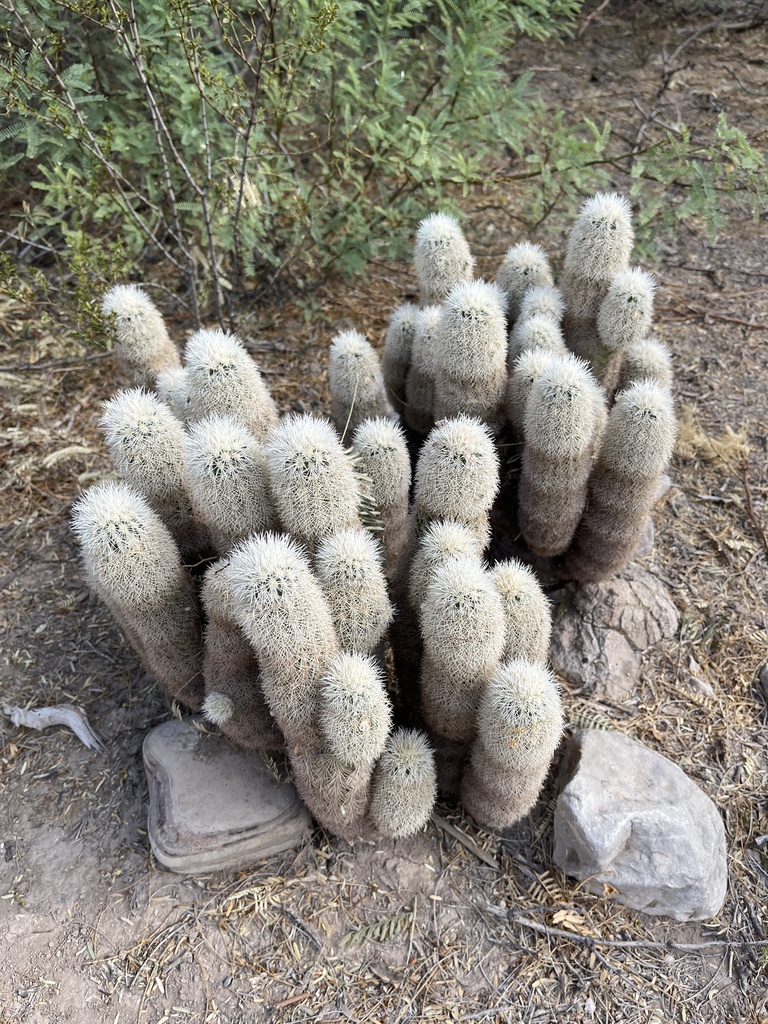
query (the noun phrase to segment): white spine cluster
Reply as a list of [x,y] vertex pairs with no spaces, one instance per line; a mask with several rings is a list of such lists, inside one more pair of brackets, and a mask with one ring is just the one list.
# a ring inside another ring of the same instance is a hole
[[441,303],[455,285],[472,279],[474,262],[467,242],[456,219],[446,214],[436,213],[430,215],[420,223],[417,232],[414,256],[414,264],[421,291],[422,305]]
[[169,407],[174,414],[183,424],[190,420],[191,410],[187,373],[186,368],[181,366],[174,366],[162,371],[157,377],[156,386],[156,392],[161,401]]
[[434,570],[451,559],[466,557],[479,559],[482,554],[482,545],[476,534],[466,526],[454,521],[437,521],[430,523],[419,540],[418,547],[410,568],[409,585],[409,604],[418,615]]
[[540,285],[529,289],[524,294],[520,302],[520,309],[519,320],[537,316],[549,316],[559,324],[562,319],[565,307],[563,295],[559,289],[548,285]]
[[169,336],[162,316],[145,291],[136,285],[118,285],[109,290],[102,301],[102,310],[105,316],[113,316],[116,336],[115,354],[119,366],[132,385],[152,387],[158,374],[167,369],[181,366],[178,353]]
[[509,420],[518,433],[522,433],[527,403],[533,384],[554,361],[557,354],[541,346],[535,346],[522,352],[515,359],[508,382],[506,396],[506,412]]
[[492,424],[497,425],[506,387],[507,336],[503,294],[497,285],[476,280],[461,283],[453,288],[445,300],[436,339],[435,419],[464,414],[478,417]]
[[540,349],[558,355],[565,355],[566,348],[562,332],[558,323],[553,317],[545,314],[539,314],[529,317],[519,319],[510,334],[508,352],[508,364],[510,373],[514,373],[514,365],[519,356],[532,349]]
[[613,277],[627,267],[634,240],[630,203],[626,198],[616,193],[597,193],[584,204],[570,234],[564,267],[567,276],[587,282],[603,283],[607,286]]
[[381,365],[377,353],[363,334],[355,330],[340,332],[331,342],[329,364],[329,383],[332,400],[332,415],[340,434],[344,436],[355,429],[364,419],[395,414],[387,399]]
[[380,547],[367,531],[350,529],[338,532],[324,539],[319,545],[315,560],[317,575],[329,605],[341,646],[344,651],[365,654],[373,652],[381,641],[393,617],[393,609],[387,594],[387,583],[381,565]]
[[199,330],[188,339],[185,352],[191,415],[192,419],[201,419],[212,414],[228,414],[240,419],[260,442],[278,422],[277,408],[255,363],[237,336],[220,330]]
[[514,323],[520,314],[520,304],[528,289],[538,286],[552,286],[554,282],[547,255],[540,245],[524,242],[515,245],[508,250],[497,274],[496,282],[506,295],[507,301],[507,312],[510,322]]
[[647,337],[632,344],[626,349],[624,362],[622,366],[620,385],[621,390],[643,380],[650,380],[669,389],[672,385],[673,375],[671,357],[668,347],[655,338]]
[[360,527],[360,487],[350,459],[331,423],[307,414],[285,417],[268,438],[266,446],[271,493],[278,516],[284,528],[312,550],[321,538],[348,527]]
[[533,571],[520,561],[512,559],[497,562],[491,571],[494,585],[502,600],[506,624],[506,644],[502,658],[505,662],[519,657],[532,662],[547,663],[552,621],[550,605]]
[[656,285],[653,276],[638,268],[632,268],[618,273],[612,279],[600,309],[597,324],[599,337],[604,347],[611,352],[622,350],[646,337],[650,328],[653,314],[653,298]]
[[468,526],[485,547],[490,535],[488,516],[499,486],[499,465],[493,439],[487,427],[478,420],[465,416],[458,416],[438,424],[431,432],[422,448],[416,468],[415,504],[418,527],[421,532],[431,521],[450,519]]
[[343,653],[330,663],[320,683],[319,712],[320,726],[332,755],[345,764],[371,768],[384,750],[391,728],[392,710],[384,685],[383,673],[374,659],[357,654]]
[[214,545],[222,554],[236,542],[252,533],[268,530],[274,526],[274,515],[268,489],[266,456],[262,447],[240,421],[230,416],[213,415],[191,425],[184,444],[187,483],[196,513],[209,529]]

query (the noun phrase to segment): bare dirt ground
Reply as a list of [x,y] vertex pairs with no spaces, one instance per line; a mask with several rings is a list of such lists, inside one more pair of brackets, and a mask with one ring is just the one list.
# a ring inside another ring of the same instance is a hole
[[[484,832],[452,805],[437,807],[442,820],[412,840],[354,848],[317,830],[310,846],[256,865],[251,872],[184,877],[162,871],[149,852],[146,833],[147,791],[140,750],[146,732],[170,713],[102,606],[86,590],[68,527],[69,505],[82,488],[110,471],[97,428],[100,404],[116,387],[111,359],[84,360],[80,340],[21,298],[0,304],[4,365],[21,367],[0,376],[4,397],[0,612],[3,618],[2,697],[17,706],[80,703],[108,748],[106,756],[87,750],[64,728],[35,733],[0,719],[0,1014],[2,1024],[127,1022],[356,1021],[608,1022],[616,1024],[767,1022],[768,907],[766,708],[756,675],[768,658],[766,606],[768,505],[768,317],[765,227],[733,214],[714,243],[693,222],[681,227],[656,266],[658,332],[673,350],[682,427],[669,496],[656,514],[657,544],[645,566],[665,580],[682,615],[680,635],[649,654],[638,692],[621,705],[565,690],[570,725],[608,725],[636,737],[681,765],[715,801],[726,824],[730,875],[728,898],[717,920],[691,926],[647,917],[585,893],[551,868],[551,785],[529,821],[501,837]],[[658,24],[653,10],[596,14],[581,37],[565,49],[529,44],[515,52],[513,71],[529,65],[551,104],[612,121],[631,140],[660,122],[697,122],[722,109],[737,126],[754,127],[764,115],[768,84],[765,27],[740,30],[704,11]],[[407,266],[379,268],[352,288],[333,284],[321,291],[310,323],[291,305],[244,316],[241,323],[283,409],[326,409],[323,347],[345,317],[380,339],[390,311],[413,283]],[[468,234],[490,269],[519,235],[514,217],[499,216],[489,234],[489,213],[470,199]],[[536,235],[554,254],[562,251],[563,226],[550,217]],[[63,362],[42,372],[27,363]]]

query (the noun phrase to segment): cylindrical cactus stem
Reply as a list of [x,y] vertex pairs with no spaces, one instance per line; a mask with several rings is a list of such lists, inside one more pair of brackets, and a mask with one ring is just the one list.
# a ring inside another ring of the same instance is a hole
[[492,568],[491,573],[494,585],[501,598],[505,615],[506,631],[506,641],[502,659],[506,661],[519,658],[529,661],[543,664],[547,662],[552,626],[552,617],[550,604],[540,585],[534,572],[526,565],[514,558],[497,562]]
[[231,552],[229,575],[236,618],[256,652],[262,672],[262,689],[273,715],[286,738],[289,753],[298,747],[313,750],[323,749],[324,741],[318,726],[319,694],[320,681],[330,662],[339,652],[339,645],[328,604],[304,554],[295,542],[281,535],[263,534],[244,541]]
[[664,387],[671,387],[673,380],[673,372],[670,351],[661,341],[652,337],[647,337],[629,345],[625,352],[625,356],[620,375],[619,390],[625,390],[633,384],[645,380],[650,380]]
[[520,302],[520,312],[518,321],[537,316],[548,316],[555,320],[559,325],[563,318],[565,307],[563,293],[557,288],[550,285],[540,285],[528,289],[524,294]]
[[279,753],[285,749],[285,741],[268,707],[261,687],[258,660],[252,646],[236,621],[228,559],[221,559],[209,566],[204,578],[201,597],[207,621],[204,630],[204,661],[205,699],[202,710],[207,719],[217,725],[230,740],[241,747]]
[[481,694],[498,665],[505,647],[505,616],[502,602],[489,573],[478,558],[465,557],[448,560],[432,572],[421,608],[421,628],[424,644],[424,654],[420,683],[423,715],[430,731],[443,739],[469,743],[474,735],[476,710]]
[[338,333],[331,342],[329,357],[329,384],[332,400],[332,415],[337,428],[343,439],[350,435],[363,420],[379,416],[395,416],[394,412],[387,398],[379,356],[363,334],[354,329]]
[[513,373],[516,360],[525,352],[535,349],[541,349],[556,355],[563,355],[567,351],[560,326],[554,318],[545,314],[538,314],[527,318],[520,318],[510,333],[508,349],[508,367],[511,375]]
[[480,559],[482,552],[482,543],[476,534],[463,524],[452,521],[436,521],[429,524],[419,539],[417,549],[410,568],[408,599],[412,611],[419,615],[434,570],[454,558],[472,557]]
[[430,305],[418,311],[415,318],[415,326],[410,365],[405,384],[405,406],[402,414],[407,426],[419,433],[425,435],[434,427],[435,383],[437,372],[437,357],[438,333],[442,309],[440,305]]
[[478,420],[465,416],[458,416],[437,424],[424,443],[416,467],[415,506],[419,533],[423,532],[431,521],[450,519],[468,526],[485,547],[490,538],[489,512],[499,487],[499,464],[492,436],[487,427]]
[[80,543],[88,581],[123,627],[145,666],[169,697],[196,711],[200,710],[203,698],[203,659],[200,610],[193,580],[182,565],[178,548],[168,529],[142,496],[126,484],[105,483],[91,488],[73,507],[73,527]]
[[364,766],[356,766],[343,762],[325,750],[310,750],[303,748],[297,748],[292,751],[290,758],[293,781],[300,796],[316,820],[333,834],[352,843],[370,834],[371,830],[367,815],[370,798],[371,768]]
[[155,389],[159,399],[170,408],[173,413],[183,424],[190,420],[191,410],[187,372],[184,366],[173,366],[162,371],[157,377]]
[[366,530],[347,528],[320,541],[315,558],[317,576],[329,606],[341,647],[346,652],[361,654],[371,653],[378,647],[393,616],[393,609],[387,594],[387,582],[381,566],[381,550],[379,545]]
[[552,556],[560,554],[568,548],[585,507],[588,477],[592,468],[593,446],[602,395],[586,364],[572,356],[556,359],[533,384],[527,403],[524,424],[524,445],[518,501],[518,521],[521,532],[531,551],[539,555]]
[[563,729],[563,716],[558,686],[554,676],[543,666],[519,658],[501,665],[484,691],[477,714],[477,730],[472,749],[470,764],[462,779],[461,800],[466,810],[483,826],[498,829],[511,827],[532,808],[541,789]]
[[526,242],[513,245],[507,252],[497,274],[496,283],[506,295],[507,314],[510,324],[514,324],[520,314],[520,306],[524,295],[531,288],[539,286],[553,286],[553,276],[546,253],[540,245]]
[[478,417],[494,427],[499,427],[507,380],[507,334],[503,294],[497,285],[480,280],[461,283],[454,287],[445,300],[436,339],[435,420],[465,414]]
[[441,303],[456,284],[472,280],[474,261],[467,242],[456,219],[446,214],[434,213],[425,218],[418,226],[414,256],[414,264],[421,291],[422,306]]
[[313,551],[321,539],[342,529],[360,527],[361,488],[351,460],[341,443],[338,434],[328,421],[308,415],[294,415],[285,418],[271,434],[266,443],[270,488],[276,511],[284,528]]
[[646,519],[656,499],[659,480],[667,466],[674,446],[676,427],[672,398],[668,388],[645,379],[619,393],[607,421],[599,457],[590,479],[587,509],[577,531],[567,557],[566,567],[578,581],[591,582],[606,578],[629,562],[642,537]]
[[157,376],[166,369],[181,366],[178,351],[170,338],[162,315],[143,289],[135,285],[118,285],[109,290],[102,301],[102,310],[105,316],[113,316],[116,337],[115,356],[119,367],[133,386],[153,387]]
[[116,396],[105,403],[101,424],[109,452],[116,469],[126,482],[143,494],[174,535],[185,557],[191,557],[210,543],[207,531],[195,515],[185,481],[183,444],[186,435],[182,424],[155,394],[141,389],[119,391]]
[[353,436],[352,445],[358,469],[369,481],[368,488],[382,525],[381,540],[384,548],[385,570],[388,578],[392,579],[408,545],[409,531],[408,505],[411,480],[411,463],[406,441],[402,428],[387,418],[376,418],[365,421],[359,425]]
[[389,401],[396,412],[402,414],[405,401],[406,381],[412,361],[412,350],[416,327],[416,321],[419,310],[414,304],[407,303],[397,307],[391,316],[385,338],[383,349],[381,367]]
[[200,330],[193,334],[187,342],[185,353],[190,403],[191,418],[197,420],[212,414],[231,415],[243,422],[259,441],[263,441],[268,433],[278,422],[277,408],[255,363],[246,350],[243,343],[236,335],[219,330]]
[[625,351],[631,345],[647,336],[653,316],[653,298],[656,285],[653,276],[638,268],[631,268],[614,275],[599,311],[597,324],[599,340],[595,347],[591,360],[594,371],[606,389],[612,392],[618,382]]
[[373,658],[359,654],[343,653],[331,661],[320,683],[319,712],[320,727],[330,753],[340,761],[348,765],[371,768],[384,750],[392,722],[392,709],[385,688],[382,670]]
[[275,526],[275,517],[269,492],[266,456],[263,448],[243,424],[233,417],[214,414],[191,425],[184,444],[186,479],[197,517],[208,526],[214,546],[222,555],[238,541],[253,533],[269,530]]
[[516,357],[511,369],[507,387],[505,408],[508,419],[518,435],[522,435],[527,401],[534,383],[555,360],[558,354],[541,346],[537,346],[526,350]]
[[634,240],[629,200],[615,193],[597,193],[584,204],[570,234],[561,284],[566,302],[563,330],[568,347],[578,355],[589,358],[597,336],[597,320],[601,305],[613,277],[627,268]]
[[418,832],[429,820],[437,794],[437,780],[433,753],[425,734],[416,730],[398,728],[391,733],[373,774],[371,789],[370,818],[377,831],[387,838],[404,838]]

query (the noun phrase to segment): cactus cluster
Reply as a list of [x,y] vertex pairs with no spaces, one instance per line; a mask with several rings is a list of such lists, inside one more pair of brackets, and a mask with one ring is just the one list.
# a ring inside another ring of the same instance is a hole
[[[197,331],[179,359],[157,310],[141,289],[115,287],[103,303],[114,319],[121,368],[131,385],[106,404],[101,426],[121,483],[96,485],[75,506],[74,523],[89,580],[167,695],[202,713],[237,745],[286,754],[298,791],[318,821],[339,837],[403,837],[420,829],[429,817],[438,790],[458,798],[480,824],[508,828],[534,805],[562,731],[559,686],[546,665],[551,626],[550,604],[527,560],[548,556],[551,572],[578,580],[601,579],[626,563],[638,543],[675,438],[669,353],[651,335],[653,280],[628,264],[632,241],[628,203],[617,195],[598,195],[586,204],[572,232],[559,287],[544,249],[524,241],[508,250],[494,283],[473,279],[474,260],[457,222],[441,213],[419,225],[414,259],[422,304],[396,308],[379,352],[361,332],[347,329],[329,342],[329,374],[333,421],[309,415],[279,415],[255,363],[239,338],[221,331]],[[523,536],[513,558],[499,530]]]

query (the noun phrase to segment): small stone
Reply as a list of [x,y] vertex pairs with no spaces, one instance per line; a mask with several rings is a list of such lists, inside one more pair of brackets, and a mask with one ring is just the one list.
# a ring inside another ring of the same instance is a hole
[[653,552],[655,536],[655,530],[652,516],[647,516],[645,526],[642,538],[634,554],[634,558],[648,558]]
[[604,694],[616,700],[626,699],[638,680],[643,653],[662,639],[673,636],[678,629],[679,615],[665,587],[657,578],[633,564],[608,580],[591,584],[569,584],[553,595],[554,619],[550,658],[554,670],[568,681],[590,693]]
[[676,920],[704,920],[716,915],[724,903],[727,881],[725,830],[715,804],[682,770],[666,758],[622,734],[610,731],[584,730],[576,733],[566,746],[560,777],[561,791],[556,804],[554,827],[554,863],[565,873],[584,882],[589,890],[603,896],[607,885],[617,901],[647,914],[668,916]]
[[144,740],[143,752],[150,793],[148,831],[153,854],[163,866],[178,873],[195,874],[225,869],[239,869],[305,842],[310,835],[311,819],[292,784],[278,780],[257,752],[236,750],[225,738],[198,731],[191,722],[173,719],[154,728]]

